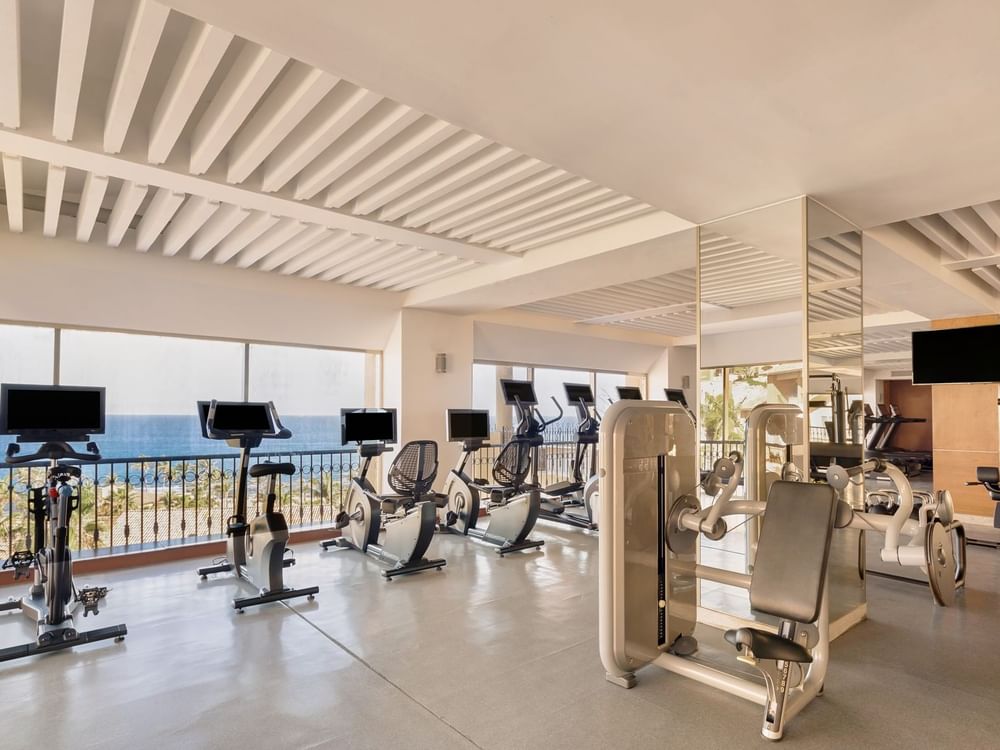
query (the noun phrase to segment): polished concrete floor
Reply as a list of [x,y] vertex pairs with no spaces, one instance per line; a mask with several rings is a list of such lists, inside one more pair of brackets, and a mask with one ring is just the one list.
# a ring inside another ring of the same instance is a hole
[[[498,558],[491,548],[454,536],[438,537],[432,549],[449,560],[445,570],[387,582],[378,575],[379,564],[352,551],[321,553],[312,545],[300,546],[288,583],[321,585],[318,600],[265,606],[236,615],[229,602],[243,587],[226,577],[200,584],[191,563],[174,563],[111,574],[102,580],[114,587],[94,626],[126,622],[130,633],[124,644],[105,643],[0,665],[4,746],[54,749],[175,748],[498,748],[732,748],[759,745],[760,708],[652,667],[639,672],[639,685],[628,691],[605,682],[597,647],[597,536],[540,522],[543,551]],[[1000,551],[972,548],[968,589],[954,609],[936,609],[924,587],[877,578],[869,580],[870,619],[834,643],[826,693],[791,724],[784,743],[803,748],[882,747],[1000,747]],[[0,616],[0,646],[25,641],[32,633],[16,615]]]

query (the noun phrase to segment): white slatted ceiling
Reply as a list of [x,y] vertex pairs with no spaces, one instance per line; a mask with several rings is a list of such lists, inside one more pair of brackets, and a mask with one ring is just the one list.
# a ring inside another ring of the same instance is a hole
[[957,263],[960,267],[952,269],[957,273],[977,276],[982,282],[1000,291],[1000,200],[941,212],[905,221],[938,248],[943,262]]
[[[351,234],[374,241],[363,245],[375,272],[363,275],[346,265],[325,268],[319,277],[362,285],[395,262],[420,270],[419,260],[435,260],[438,270],[421,276],[430,281],[495,260],[478,249],[515,254],[656,211],[652,207],[329,74],[147,0],[6,0],[5,12],[18,22],[4,30],[6,55],[25,49],[0,75],[0,115],[5,126],[23,125],[23,114],[50,111],[55,100],[54,137],[71,142],[83,133],[102,133],[93,150],[135,158],[276,196],[273,212],[221,200],[207,192],[162,193],[157,185],[135,186],[119,192],[120,175],[95,173],[81,178],[89,187],[80,238],[106,234],[115,246],[123,241],[123,228],[153,207],[159,212],[142,236],[147,250],[217,261],[213,249],[242,225],[270,212],[282,225],[267,228],[224,261],[248,267],[282,270],[295,255],[309,254],[329,239],[323,230],[337,231],[336,215],[364,218],[366,232],[350,229]],[[46,234],[53,230],[57,210],[80,195],[72,190],[48,200],[48,189],[60,189],[58,168],[73,174],[74,164],[46,166],[40,180],[22,185],[29,194],[47,198]],[[11,227],[23,224],[17,194],[18,166],[12,153],[4,163]],[[306,221],[288,209],[288,200],[326,208],[332,218],[328,225]],[[88,233],[91,212],[103,223],[109,210],[115,217],[113,232]],[[373,283],[401,289],[420,276],[411,271],[406,280],[389,276]],[[51,78],[56,86],[22,86],[22,77]],[[96,201],[102,180],[107,180],[103,201]],[[287,259],[280,264],[266,259],[272,254]]]

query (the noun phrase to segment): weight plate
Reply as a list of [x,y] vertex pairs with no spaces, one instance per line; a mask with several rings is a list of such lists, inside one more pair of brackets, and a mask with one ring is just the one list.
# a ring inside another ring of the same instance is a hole
[[927,565],[929,584],[936,603],[942,606],[951,606],[955,600],[956,562],[953,549],[952,534],[939,520],[935,519],[928,525],[925,540],[925,557]]

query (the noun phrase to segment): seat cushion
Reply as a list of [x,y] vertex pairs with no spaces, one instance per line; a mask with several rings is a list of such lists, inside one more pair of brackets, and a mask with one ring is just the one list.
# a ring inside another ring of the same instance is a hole
[[741,628],[725,632],[725,639],[736,647],[738,651],[750,650],[757,659],[795,662],[800,663],[812,663],[812,658],[808,651],[800,644],[778,635],[763,630],[751,628]]
[[249,476],[254,478],[275,475],[286,475],[290,476],[295,474],[296,468],[294,464],[289,463],[262,462],[253,465],[248,469]]

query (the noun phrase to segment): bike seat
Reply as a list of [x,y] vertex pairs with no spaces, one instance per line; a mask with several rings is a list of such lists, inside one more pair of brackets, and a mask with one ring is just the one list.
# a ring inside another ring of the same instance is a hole
[[248,471],[250,477],[256,478],[265,476],[282,475],[290,476],[296,474],[296,468],[294,464],[290,463],[262,462],[251,466]]
[[738,652],[749,651],[757,659],[794,662],[799,663],[812,663],[812,655],[800,644],[770,632],[753,628],[741,628],[727,631],[724,636],[727,641],[735,646]]

